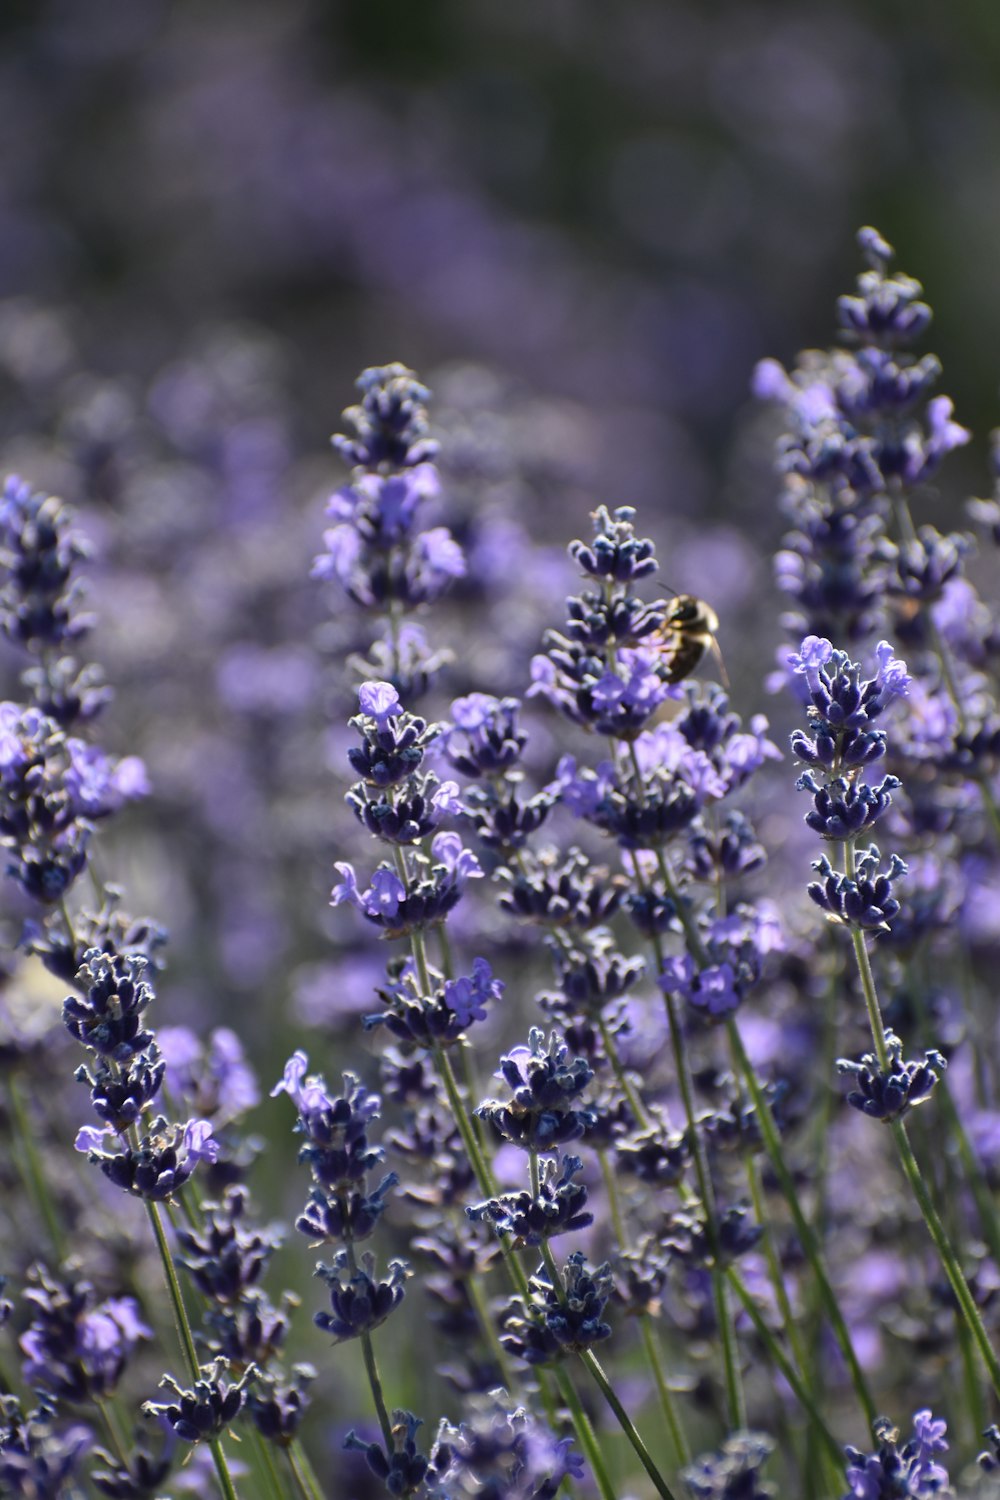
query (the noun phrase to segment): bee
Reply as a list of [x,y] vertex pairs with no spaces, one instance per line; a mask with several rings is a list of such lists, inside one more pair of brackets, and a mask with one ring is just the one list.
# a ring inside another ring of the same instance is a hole
[[679,594],[674,597],[663,625],[656,638],[663,654],[667,681],[673,685],[693,674],[709,650],[716,658],[723,682],[728,688],[728,679],[716,639],[719,623],[716,613],[706,602],[688,594]]

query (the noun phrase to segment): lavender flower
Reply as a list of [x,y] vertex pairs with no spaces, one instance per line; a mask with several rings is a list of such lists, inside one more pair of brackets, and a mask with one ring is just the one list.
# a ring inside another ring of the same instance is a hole
[[890,1066],[882,1068],[875,1054],[865,1054],[859,1063],[844,1058],[837,1061],[838,1070],[853,1077],[858,1085],[847,1097],[847,1103],[873,1118],[888,1122],[899,1118],[913,1107],[929,1098],[947,1065],[946,1060],[937,1049],[928,1050],[922,1061],[903,1061],[903,1042],[891,1031],[887,1031],[884,1037]]
[[503,1313],[501,1344],[513,1355],[530,1365],[546,1364],[569,1353],[582,1353],[611,1336],[611,1327],[603,1319],[603,1311],[613,1288],[610,1266],[606,1264],[591,1270],[582,1252],[574,1252],[562,1270],[562,1286],[553,1285],[548,1268],[541,1266],[529,1279],[528,1299],[514,1298]]
[[174,1390],[177,1399],[161,1403],[146,1401],[142,1409],[146,1415],[165,1419],[177,1436],[185,1442],[198,1443],[218,1437],[231,1425],[245,1403],[247,1386],[256,1373],[252,1366],[244,1372],[238,1382],[234,1383],[223,1377],[228,1364],[225,1360],[217,1360],[201,1367],[200,1377],[190,1389],[183,1388],[171,1375],[165,1375],[159,1383]]
[[947,1451],[949,1445],[945,1440],[946,1423],[933,1418],[929,1409],[916,1412],[913,1421],[913,1434],[904,1445],[899,1442],[900,1434],[886,1418],[879,1418],[873,1429],[878,1446],[874,1454],[865,1454],[852,1446],[846,1449],[849,1462],[847,1476],[851,1488],[844,1500],[892,1500],[896,1497],[910,1497],[919,1500],[950,1493],[948,1472],[935,1460],[935,1455]]
[[546,1041],[542,1030],[533,1027],[527,1046],[517,1047],[502,1058],[499,1074],[511,1089],[511,1099],[507,1103],[489,1099],[479,1105],[475,1113],[487,1121],[505,1139],[527,1150],[546,1151],[579,1138],[593,1120],[593,1112],[580,1104],[579,1097],[594,1075],[585,1059],[570,1056],[568,1047],[554,1031]]

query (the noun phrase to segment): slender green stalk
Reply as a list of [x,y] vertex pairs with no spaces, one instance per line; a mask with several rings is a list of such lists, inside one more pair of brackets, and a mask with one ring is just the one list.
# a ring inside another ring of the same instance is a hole
[[[1000,1400],[1000,1363],[992,1347],[980,1314],[945,1228],[938,1214],[914,1154],[903,1119],[897,1117],[890,1125],[904,1173],[920,1209],[950,1285],[985,1366],[996,1395]],[[891,1064],[876,986],[863,931],[852,926],[851,934],[873,1039],[880,1068],[888,1072]],[[854,867],[853,843],[847,846],[846,871],[851,876]]]
[[[652,1320],[647,1312],[639,1312],[638,1319],[645,1354],[657,1391],[661,1408],[673,1446],[675,1458],[682,1463],[690,1462],[691,1455],[664,1372],[652,1328]],[[599,1150],[597,1154],[608,1200],[612,1223],[620,1250],[625,1251],[628,1242],[615,1179],[606,1151]]]
[[650,1455],[640,1435],[634,1426],[592,1350],[586,1350],[579,1356],[595,1381],[617,1419],[657,1492],[665,1500],[675,1500],[674,1493],[666,1482]]
[[[641,1436],[635,1427],[592,1350],[577,1351],[580,1359],[600,1389],[630,1444],[663,1500],[674,1500],[673,1495],[648,1451]],[[543,1240],[541,1249],[544,1263],[548,1271],[552,1287],[558,1291],[561,1297],[565,1297],[565,1286],[548,1242]],[[531,1152],[533,1190],[537,1197],[538,1164],[537,1153]]]
[[640,1314],[638,1320],[648,1363],[651,1369],[677,1462],[682,1465],[690,1463],[692,1455],[684,1430],[679,1421],[675,1403],[663,1370],[654,1336],[651,1317],[647,1314]]
[[[833,1330],[849,1368],[852,1381],[870,1428],[876,1418],[877,1412],[836,1296],[828,1277],[813,1232],[802,1207],[792,1173],[787,1165],[769,1102],[760,1086],[734,1017],[729,1016],[726,1023],[729,1041],[737,1069],[750,1093],[761,1129],[764,1145],[792,1214],[796,1229],[822,1297]],[[674,902],[692,954],[703,964],[708,960],[700,934],[678,892],[663,852],[658,850],[658,868],[666,890]]]
[[122,1466],[128,1468],[128,1445],[121,1432],[112,1403],[108,1397],[95,1396],[95,1401],[112,1451]]
[[53,1252],[60,1263],[65,1257],[65,1244],[59,1217],[50,1193],[17,1077],[12,1071],[8,1077],[8,1093],[12,1119],[17,1135],[20,1156],[23,1162],[25,1185],[46,1228]]
[[289,1468],[298,1491],[303,1500],[324,1500],[323,1492],[319,1487],[311,1468],[306,1468],[303,1463],[304,1455],[298,1443],[294,1443],[284,1450]]
[[766,1349],[770,1358],[785,1378],[797,1399],[811,1418],[839,1472],[839,1479],[843,1477],[843,1449],[828,1428],[818,1407],[795,1367],[785,1354],[765,1320],[753,1297],[732,1268],[727,1274],[728,1280]]
[[[745,1405],[735,1329],[730,1318],[718,1247],[718,1226],[714,1191],[703,1140],[697,1125],[692,1079],[675,997],[665,993],[664,999],[673,1058],[684,1109],[712,1259],[710,1271],[714,1301],[722,1345],[724,1376],[730,1420],[735,1429],[745,1425]],[[634,743],[629,745],[629,755],[637,786],[643,786],[642,773]],[[659,975],[663,968],[664,955],[659,936],[653,932],[650,936]],[[672,895],[676,895],[662,850],[657,850],[657,860]],[[638,858],[632,861],[636,880],[641,890],[646,888]],[[692,953],[703,951],[696,931],[688,934],[699,943]],[[686,915],[683,903],[677,899],[677,911]]]
[[300,1438],[296,1437],[285,1451],[293,1474],[306,1500],[325,1500],[323,1492]]
[[[194,1340],[158,1206],[155,1202],[146,1199],[146,1206],[160,1257],[182,1348],[193,1380],[197,1382],[200,1378],[200,1368]],[[225,1500],[238,1500],[229,1471],[224,1449],[220,1437],[214,1437],[208,1441],[220,1486]]]
[[269,1500],[286,1500],[286,1490],[280,1479],[275,1466],[271,1445],[266,1441],[254,1424],[250,1423],[248,1427],[250,1447],[254,1457],[254,1467],[257,1473],[263,1476],[264,1483],[268,1492]]
[[616,1491],[609,1474],[595,1433],[568,1371],[557,1363],[552,1369],[555,1379],[571,1417],[581,1448],[590,1466],[602,1500],[616,1500]]
[[760,1086],[737,1025],[730,1016],[727,1028],[736,1063],[753,1101],[767,1153],[789,1206],[800,1242],[808,1259],[832,1329],[849,1368],[851,1379],[869,1427],[875,1422],[878,1413],[854,1347],[835,1292],[829,1280],[813,1230],[803,1210],[791,1172],[786,1162],[769,1102]]

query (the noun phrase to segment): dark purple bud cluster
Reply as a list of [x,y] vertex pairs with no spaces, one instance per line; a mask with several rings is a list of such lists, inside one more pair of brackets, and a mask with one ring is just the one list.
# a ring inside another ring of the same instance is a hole
[[324,535],[326,551],[315,560],[313,576],[339,582],[357,605],[385,612],[391,605],[408,609],[433,601],[467,570],[463,553],[445,526],[423,527],[420,514],[440,490],[440,479],[432,461],[437,447],[428,440],[424,403],[430,393],[400,364],[365,371],[357,382],[363,393],[362,402],[344,412],[347,437],[334,437],[334,445],[352,467],[351,482],[333,494],[327,512],[334,524]]
[[430,392],[405,365],[397,362],[383,367],[369,367],[358,378],[356,384],[362,395],[360,403],[346,408],[342,415],[347,435],[333,435],[331,444],[350,467],[388,471],[413,467],[435,458],[439,445],[429,437],[425,404],[430,398]]
[[546,1040],[541,1029],[533,1028],[529,1035],[529,1045],[515,1048],[501,1059],[499,1074],[511,1089],[511,1099],[506,1103],[488,1098],[474,1112],[490,1124],[504,1139],[529,1151],[548,1151],[580,1138],[593,1121],[593,1112],[581,1103],[581,1096],[593,1077],[593,1071],[585,1059],[571,1056],[565,1043],[555,1031]]
[[188,1180],[199,1161],[213,1164],[220,1151],[210,1121],[196,1117],[183,1124],[171,1124],[161,1115],[149,1122],[145,1131],[139,1129],[161,1091],[165,1075],[165,1061],[144,1019],[155,994],[147,977],[150,962],[143,953],[106,951],[90,948],[76,975],[77,993],[64,1000],[63,1019],[67,1030],[95,1056],[91,1066],[81,1065],[74,1076],[90,1085],[92,1105],[102,1125],[80,1127],[76,1137],[76,1149],[87,1154],[117,1187],[152,1201],[166,1201]]
[[428,1474],[429,1461],[417,1448],[416,1435],[422,1423],[421,1419],[406,1411],[399,1409],[392,1412],[393,1451],[389,1452],[378,1442],[367,1442],[361,1439],[351,1430],[344,1441],[345,1450],[363,1452],[369,1469],[383,1484],[387,1493],[393,1496],[410,1496],[418,1492]]
[[358,691],[361,713],[350,722],[363,736],[363,746],[348,753],[353,767],[365,778],[350,789],[346,799],[360,822],[377,840],[396,845],[414,845],[436,832],[444,815],[461,811],[455,782],[440,783],[435,774],[419,770],[427,747],[439,733],[436,725],[429,730],[424,720],[404,713],[394,686],[385,682],[365,682]]
[[603,505],[592,515],[594,538],[591,544],[577,539],[568,544],[570,556],[584,573],[601,580],[617,583],[633,583],[656,572],[658,567],[655,557],[655,547],[650,539],[637,537],[633,524],[635,513],[632,507],[619,507],[612,513]]
[[479,1397],[465,1415],[458,1429],[446,1421],[441,1422],[432,1453],[432,1466],[444,1493],[461,1500],[553,1500],[564,1480],[582,1480],[584,1473],[584,1460],[571,1452],[572,1438],[557,1439],[540,1418],[522,1407],[514,1407],[506,1391],[495,1389]]
[[696,823],[690,828],[687,839],[686,868],[694,879],[707,882],[736,879],[761,868],[766,861],[766,853],[750,820],[740,810],[730,810],[717,827],[709,828]]
[[452,701],[451,716],[440,741],[442,752],[453,769],[470,779],[487,779],[505,776],[517,767],[529,737],[519,725],[520,700],[513,697],[497,698],[478,692]]
[[153,1045],[153,1033],[142,1026],[143,1015],[155,995],[146,977],[149,962],[143,955],[126,955],[89,949],[75,978],[82,994],[68,997],[63,1004],[63,1021],[72,1036],[100,1057],[124,1064]]
[[915,279],[889,270],[895,255],[893,248],[874,228],[867,226],[858,231],[857,244],[869,268],[858,276],[856,295],[845,295],[837,300],[838,320],[844,330],[871,343],[892,347],[913,342],[925,332],[931,321],[931,309],[921,300],[923,289]]
[[530,1278],[527,1299],[513,1298],[503,1313],[500,1342],[509,1353],[531,1365],[546,1364],[563,1357],[566,1353],[583,1353],[611,1335],[612,1329],[603,1318],[605,1306],[613,1291],[613,1278],[608,1263],[594,1269],[589,1268],[583,1252],[575,1252],[569,1258],[561,1273],[561,1285],[553,1286],[547,1267],[541,1266]]
[[102,1449],[94,1449],[94,1456],[105,1466],[91,1471],[90,1479],[100,1494],[112,1500],[147,1500],[162,1493],[165,1482],[172,1469],[177,1441],[173,1428],[167,1426],[158,1452],[154,1451],[144,1434],[135,1436],[125,1460]]
[[88,1083],[91,1088],[91,1103],[97,1116],[112,1130],[121,1136],[136,1123],[162,1088],[166,1065],[155,1042],[151,1042],[143,1052],[134,1054],[123,1063],[112,1063],[100,1057],[92,1070],[82,1063],[75,1073],[76,1080]]
[[60,1279],[36,1266],[24,1295],[32,1315],[31,1323],[20,1339],[25,1384],[58,1400],[81,1404],[93,1398],[103,1398],[115,1390],[139,1340],[151,1338],[153,1333],[141,1320],[136,1302],[132,1297],[114,1298],[98,1303],[93,1287],[69,1265]]
[[258,1283],[269,1260],[280,1244],[280,1237],[275,1231],[258,1229],[247,1222],[248,1196],[245,1188],[234,1186],[228,1190],[221,1204],[204,1203],[200,1227],[177,1228],[178,1258],[201,1293],[212,1302],[230,1304],[240,1302],[247,1291]]
[[91,630],[92,618],[79,612],[81,586],[76,574],[77,566],[88,554],[88,548],[74,528],[74,512],[59,499],[33,492],[30,485],[12,475],[5,482],[0,500],[0,568],[4,577],[0,592],[0,628],[9,640],[38,657],[38,665],[29,668],[22,678],[36,707],[66,731],[76,722],[94,717],[111,697],[96,666],[79,667],[72,657],[63,653]]
[[623,954],[617,948],[611,933],[604,928],[587,934],[587,942],[569,947],[551,943],[557,982],[564,1003],[558,1008],[562,1013],[595,1019],[618,999],[630,991],[644,976],[646,965],[642,958]]
[[440,924],[460,901],[468,880],[482,877],[483,872],[475,855],[463,846],[458,833],[444,832],[433,837],[429,856],[420,851],[414,851],[411,862],[411,873],[405,883],[393,867],[387,864],[380,865],[373,874],[371,885],[364,891],[359,890],[354,868],[345,862],[336,862],[335,868],[342,878],[331,893],[331,905],[352,904],[388,938],[396,938]]
[[246,1410],[264,1439],[286,1449],[295,1439],[309,1404],[309,1389],[317,1374],[313,1365],[298,1363],[292,1366],[289,1378],[259,1377],[247,1394]]
[[922,1061],[903,1061],[903,1043],[891,1030],[884,1035],[890,1064],[883,1069],[876,1054],[864,1054],[860,1062],[838,1058],[837,1070],[854,1078],[856,1086],[847,1096],[848,1104],[869,1116],[887,1123],[899,1118],[911,1108],[929,1098],[947,1066],[945,1057],[935,1049],[927,1050]]
[[925,1409],[916,1413],[913,1419],[913,1434],[904,1444],[900,1444],[900,1435],[887,1418],[879,1418],[872,1426],[877,1445],[875,1453],[867,1454],[851,1446],[845,1448],[848,1460],[847,1478],[852,1490],[845,1500],[861,1495],[867,1500],[892,1500],[902,1495],[917,1500],[928,1500],[950,1492],[948,1472],[936,1460],[936,1456],[947,1451],[949,1445],[945,1439],[946,1425],[944,1421],[934,1419],[930,1411]]
[[800,654],[789,656],[789,666],[803,681],[808,694],[809,733],[794,731],[791,742],[797,760],[843,773],[872,763],[885,755],[886,734],[870,727],[895,697],[907,695],[912,681],[903,662],[893,657],[890,643],[881,641],[876,649],[878,667],[875,677],[863,680],[861,666],[842,651],[836,651],[828,640],[808,636],[803,642]]
[[623,904],[628,887],[625,877],[611,874],[607,867],[593,864],[587,855],[574,845],[564,856],[554,849],[526,853],[517,866],[501,871],[499,877],[504,887],[499,898],[499,905],[522,920],[553,928],[570,928],[586,931],[610,920]]
[[821,785],[812,774],[806,772],[796,782],[797,789],[813,793],[813,807],[804,819],[808,826],[822,838],[839,842],[854,840],[862,833],[872,828],[888,809],[892,800],[891,794],[902,784],[896,776],[885,776],[877,786],[836,777]]
[[574,1155],[566,1155],[560,1164],[556,1158],[547,1158],[542,1162],[538,1192],[523,1191],[504,1194],[467,1208],[466,1212],[472,1221],[489,1223],[499,1235],[511,1235],[514,1249],[538,1245],[556,1235],[589,1226],[593,1221],[593,1214],[584,1211],[588,1196],[586,1184],[572,1180],[584,1168],[582,1159]]
[[660,1122],[615,1140],[614,1147],[616,1167],[621,1174],[658,1188],[675,1186],[682,1180],[691,1161],[691,1144],[687,1132],[670,1129],[664,1122]]
[[369,1186],[368,1174],[384,1160],[384,1149],[369,1142],[368,1128],[380,1115],[381,1099],[367,1090],[354,1075],[345,1072],[343,1095],[331,1096],[321,1076],[307,1076],[307,1057],[297,1051],[287,1063],[282,1079],[271,1093],[287,1092],[298,1110],[296,1129],[307,1138],[298,1158],[308,1164],[314,1181],[308,1202],[295,1226],[315,1242],[341,1245],[330,1266],[318,1265],[315,1274],[328,1282],[332,1312],[317,1311],[313,1321],[338,1342],[368,1333],[386,1319],[402,1299],[409,1269],[402,1261],[390,1261],[388,1278],[376,1279],[374,1258],[367,1254],[358,1261],[354,1247],[373,1233],[385,1210],[388,1197],[399,1181],[395,1172],[386,1173],[374,1188]]
[[547,820],[557,800],[550,790],[543,790],[523,799],[517,794],[511,777],[502,788],[490,785],[474,785],[466,791],[463,807],[484,847],[497,852],[505,859],[525,848],[528,842]]
[[428,971],[435,987],[430,995],[423,995],[413,960],[390,966],[390,982],[376,991],[386,1008],[383,1012],[365,1016],[362,1021],[366,1029],[384,1026],[399,1040],[428,1050],[457,1043],[473,1023],[486,1020],[489,1007],[500,1001],[505,987],[501,980],[494,978],[491,966],[484,958],[475,958],[471,975],[446,980],[434,971]]
[[736,1010],[760,978],[767,953],[781,948],[784,942],[774,918],[753,907],[741,904],[728,917],[711,919],[702,923],[703,935],[697,961],[688,951],[666,958],[659,977],[660,987],[666,994],[679,996],[703,1021],[718,1022]]
[[[893,597],[927,606],[940,598],[947,583],[961,575],[965,558],[972,548],[972,539],[962,534],[943,535],[931,526],[922,526],[916,535],[893,543],[886,541],[883,545],[883,553],[890,565],[886,581],[887,591]],[[905,641],[907,634],[905,613],[900,611],[900,635]],[[912,622],[922,622],[922,612],[914,612]],[[920,623],[915,623],[918,640],[921,634]]]
[[882,871],[882,855],[874,843],[865,852],[858,855],[854,873],[849,876],[835,870],[825,855],[812,865],[821,878],[807,886],[809,897],[833,918],[848,925],[867,930],[888,931],[890,923],[900,909],[900,904],[893,894],[893,882],[907,871],[907,865],[895,854],[890,856],[887,870]]
[[0,1492],[27,1500],[59,1500],[70,1491],[71,1477],[93,1440],[90,1428],[80,1422],[57,1428],[51,1407],[43,1403],[35,1410],[25,1415],[19,1398],[13,1395],[0,1395]]
[[705,757],[692,758],[639,784],[631,777],[619,776],[610,762],[603,762],[594,770],[588,768],[578,771],[575,759],[569,755],[560,761],[556,782],[562,802],[575,814],[600,829],[626,850],[654,849],[668,843],[692,824],[706,801],[721,793],[721,786],[705,763]]
[[191,1389],[182,1388],[172,1376],[164,1376],[160,1383],[175,1391],[176,1400],[161,1403],[145,1402],[142,1409],[146,1415],[164,1419],[180,1439],[192,1444],[218,1438],[230,1426],[245,1404],[247,1386],[257,1373],[251,1366],[235,1384],[225,1378],[227,1363],[223,1358],[201,1367],[200,1377]]
[[616,1302],[630,1315],[659,1314],[661,1310],[661,1296],[668,1280],[669,1266],[656,1236],[645,1236],[638,1243],[617,1257],[614,1266]]
[[992,1423],[985,1431],[983,1435],[988,1440],[989,1448],[978,1455],[977,1462],[986,1473],[993,1475],[1000,1473],[1000,1427]]
[[713,1232],[700,1209],[678,1211],[670,1215],[660,1239],[664,1254],[688,1267],[705,1268],[715,1265],[726,1267],[757,1246],[764,1232],[763,1227],[752,1220],[750,1206],[736,1203],[718,1213]]
[[571,542],[570,555],[585,574],[603,581],[602,593],[588,591],[567,601],[568,623],[565,632],[549,631],[546,636],[546,654],[533,659],[531,695],[542,695],[573,722],[599,733],[630,740],[642,731],[665,701],[681,695],[673,685],[672,660],[661,635],[669,615],[669,600],[646,605],[633,596],[634,584],[658,570],[652,541],[635,537],[631,508],[624,507],[611,514],[603,505],[593,516],[595,535],[593,543]]
[[218,1144],[212,1137],[212,1127],[207,1121],[191,1120],[183,1125],[170,1123],[162,1115],[151,1120],[148,1131],[137,1136],[134,1145],[129,1137],[115,1134],[108,1129],[84,1126],[77,1132],[75,1148],[101,1167],[103,1173],[116,1187],[152,1202],[168,1201],[189,1180],[199,1162],[214,1162],[218,1155]]
[[401,1260],[390,1260],[386,1279],[376,1278],[374,1258],[369,1252],[360,1257],[360,1264],[352,1262],[353,1258],[346,1249],[335,1254],[331,1267],[319,1265],[315,1274],[326,1282],[330,1291],[331,1313],[317,1312],[313,1320],[320,1329],[331,1334],[336,1343],[355,1338],[380,1326],[403,1299],[405,1282],[411,1274],[409,1266]]
[[901,637],[915,599],[930,600],[959,570],[955,539],[901,538],[892,541],[893,499],[931,478],[947,453],[969,440],[969,433],[953,420],[950,399],[931,395],[941,368],[934,356],[915,357],[910,347],[926,330],[932,317],[918,281],[891,270],[892,250],[875,230],[864,229],[858,241],[868,267],[858,279],[857,294],[839,299],[837,318],[852,349],[805,353],[791,374],[771,359],[759,364],[754,383],[758,396],[783,404],[788,427],[779,445],[779,463],[785,474],[785,504],[794,524],[777,559],[777,581],[796,606],[786,623],[793,632],[859,641],[883,626],[888,613],[896,616]]
[[358,691],[360,713],[350,720],[350,725],[362,736],[362,746],[349,748],[347,754],[352,768],[368,786],[383,789],[400,784],[419,770],[429,746],[438,740],[440,726],[429,726],[424,719],[404,711],[395,687],[387,682],[372,680],[364,682]]
[[738,1431],[728,1438],[717,1453],[703,1456],[683,1471],[682,1476],[691,1500],[772,1500],[776,1493],[775,1488],[761,1479],[760,1472],[775,1447],[773,1441],[762,1434],[750,1431]]
[[23,710],[15,703],[1,703],[0,708],[0,843],[10,856],[6,871],[32,900],[49,907],[61,901],[86,866],[87,848],[94,825],[74,800],[69,787],[70,756],[66,738],[57,724],[32,708]]
[[459,1131],[450,1113],[436,1104],[427,1104],[407,1111],[404,1126],[388,1133],[386,1139],[391,1148],[408,1161],[423,1168],[424,1181],[407,1185],[402,1189],[403,1195],[411,1201],[437,1209],[464,1206],[470,1192],[475,1191],[475,1175]]
[[344,1074],[344,1095],[330,1096],[322,1076],[305,1074],[308,1064],[305,1053],[297,1051],[286,1065],[283,1077],[271,1093],[287,1093],[299,1111],[295,1129],[307,1138],[299,1154],[299,1160],[308,1163],[314,1184],[309,1203],[297,1226],[302,1232],[325,1241],[355,1241],[369,1237],[385,1209],[385,1198],[398,1181],[394,1173],[387,1174],[374,1191],[368,1189],[367,1175],[384,1160],[384,1149],[368,1141],[368,1126],[380,1116],[381,1099],[368,1091],[352,1073]]

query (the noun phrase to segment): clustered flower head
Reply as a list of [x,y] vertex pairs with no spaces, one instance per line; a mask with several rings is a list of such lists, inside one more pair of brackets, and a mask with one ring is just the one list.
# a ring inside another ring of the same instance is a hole
[[147,1118],[164,1082],[165,1066],[151,1031],[144,1026],[144,1014],[155,996],[147,977],[148,960],[143,956],[90,949],[77,975],[78,992],[64,1001],[63,1018],[68,1031],[94,1055],[93,1065],[79,1068],[76,1077],[91,1086],[91,1102],[102,1123],[99,1127],[82,1125],[76,1136],[76,1149],[87,1154],[117,1187],[153,1202],[171,1199],[190,1177],[200,1161],[215,1163],[220,1152],[210,1121],[195,1117],[182,1124],[170,1124],[164,1115]]
[[[365,370],[357,381],[362,400],[344,412],[345,435],[335,436],[332,443],[351,468],[351,481],[333,494],[327,510],[333,525],[324,535],[325,550],[315,561],[313,576],[338,583],[357,606],[372,612],[412,611],[430,604],[467,571],[463,551],[445,525],[426,525],[425,516],[441,492],[440,477],[433,461],[438,445],[427,436],[426,402],[431,394],[405,365],[394,364]],[[373,649],[374,660],[386,666],[395,687],[414,697],[424,690],[444,659],[432,655],[419,628],[409,623],[402,641],[396,624]]]
[[773,1486],[764,1482],[760,1476],[760,1471],[774,1449],[774,1442],[764,1434],[748,1431],[740,1431],[727,1438],[719,1452],[701,1457],[682,1473],[691,1500],[771,1500],[776,1493]]
[[559,1286],[553,1283],[548,1267],[542,1266],[530,1278],[527,1298],[513,1298],[503,1314],[501,1343],[508,1352],[530,1365],[545,1364],[571,1353],[584,1352],[611,1336],[612,1328],[603,1318],[604,1308],[614,1288],[610,1265],[606,1263],[594,1269],[589,1267],[583,1252],[572,1253],[561,1272]]
[[594,1118],[593,1111],[583,1104],[581,1095],[593,1078],[593,1070],[584,1058],[571,1056],[568,1046],[555,1031],[547,1039],[541,1028],[532,1028],[527,1046],[518,1046],[502,1057],[498,1074],[512,1091],[510,1101],[485,1100],[474,1111],[505,1139],[529,1151],[546,1151],[580,1138]]
[[848,1465],[847,1476],[850,1490],[843,1500],[903,1500],[926,1500],[949,1493],[949,1475],[936,1458],[949,1447],[945,1437],[946,1423],[933,1417],[929,1409],[914,1414],[912,1436],[904,1443],[900,1444],[900,1434],[886,1418],[879,1418],[872,1429],[878,1446],[873,1454],[866,1454],[852,1446],[847,1448]]
[[876,1054],[865,1054],[859,1062],[839,1058],[837,1065],[839,1071],[854,1078],[856,1086],[847,1096],[848,1104],[873,1118],[888,1122],[898,1119],[911,1108],[928,1099],[947,1066],[946,1058],[936,1049],[929,1049],[921,1061],[904,1061],[902,1041],[891,1031],[886,1031],[885,1041],[888,1057],[886,1066],[881,1065]]
[[358,1265],[352,1248],[372,1235],[399,1180],[396,1172],[385,1173],[373,1188],[368,1184],[368,1174],[384,1160],[384,1148],[371,1144],[368,1137],[369,1126],[379,1117],[382,1101],[350,1073],[344,1075],[344,1094],[331,1096],[322,1077],[308,1074],[306,1054],[297,1051],[287,1063],[283,1076],[271,1094],[287,1093],[297,1108],[296,1130],[306,1138],[298,1159],[308,1164],[314,1183],[306,1207],[295,1226],[315,1243],[341,1245],[330,1266],[318,1265],[316,1274],[328,1282],[332,1312],[318,1312],[313,1320],[338,1342],[365,1334],[380,1325],[401,1300],[409,1268],[403,1261],[391,1261],[387,1280],[377,1279],[374,1257],[367,1253]]
[[825,839],[852,842],[883,816],[892,802],[892,794],[900,785],[899,778],[886,774],[876,786],[859,779],[861,769],[885,757],[886,731],[870,727],[893,698],[907,693],[910,681],[903,663],[894,658],[888,642],[881,642],[877,651],[878,667],[874,678],[863,679],[861,665],[823,639],[806,637],[799,654],[789,656],[789,665],[808,693],[809,731],[792,734],[792,753],[812,767],[798,779],[797,788],[812,793],[813,805],[805,819],[810,828]]

